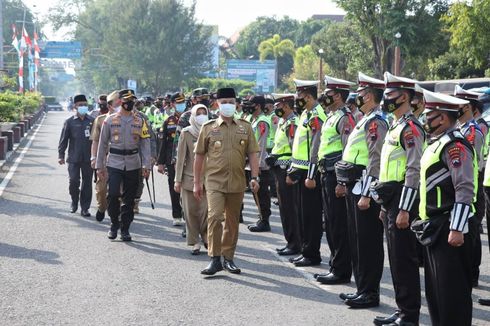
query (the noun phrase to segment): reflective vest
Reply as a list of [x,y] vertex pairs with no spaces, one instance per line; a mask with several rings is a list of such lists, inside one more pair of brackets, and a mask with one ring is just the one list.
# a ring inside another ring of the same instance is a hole
[[[474,201],[476,201],[476,195],[478,184],[478,166],[476,158],[476,154],[472,146],[459,131],[453,131],[441,137],[425,149],[421,159],[420,182],[420,194],[419,215],[421,219],[426,220],[432,217],[443,215],[449,215],[455,202],[455,192],[454,187],[448,167],[440,157],[446,147],[456,141],[460,142],[473,152],[474,188]],[[472,212],[474,212],[474,206],[472,205]]]
[[325,122],[322,127],[321,136],[321,140],[319,148],[318,155],[319,159],[323,158],[329,154],[340,152],[343,150],[343,147],[341,139],[341,135],[338,131],[338,126],[341,120],[345,115],[350,114],[343,108],[339,109],[328,116]]
[[307,170],[310,162],[310,146],[312,135],[312,129],[317,120],[319,120],[323,123],[326,119],[326,115],[322,107],[319,104],[310,111],[306,110],[303,111],[297,123],[298,127],[295,134],[292,151],[292,167],[299,169]]
[[274,141],[276,132],[278,128],[279,120],[279,119],[273,111],[272,113],[267,115],[268,119],[269,118],[271,130],[269,134],[268,145],[267,149],[268,148],[271,151],[274,146]]
[[[401,141],[401,136],[405,129],[406,128],[415,128],[415,124],[419,125],[419,122],[414,119],[412,121],[413,126],[409,124],[407,118],[403,117],[396,125],[391,127],[388,132],[384,141],[381,153],[380,172],[379,181],[381,182],[396,181],[401,182],[405,180],[405,177],[407,165],[407,160],[406,151]],[[420,129],[413,130],[413,134],[422,132]]]
[[154,121],[153,128],[156,130],[160,130],[158,129],[162,128],[164,121],[167,120],[168,117],[166,113],[163,113],[158,110],[156,110],[154,116]]
[[152,125],[153,125],[155,121],[154,120],[154,115],[153,113],[154,111],[152,106],[148,107],[145,111],[145,113],[148,118],[148,119]]
[[272,149],[271,154],[279,156],[276,165],[288,165],[291,160],[292,151],[289,142],[290,137],[293,137],[294,128],[297,124],[297,119],[296,115],[292,115],[292,117],[286,120],[281,119],[276,130],[274,140],[274,146]]
[[374,119],[378,119],[382,121],[387,124],[386,120],[379,110],[375,109],[369,115],[365,115],[358,123],[350,135],[349,135],[347,143],[343,153],[342,159],[347,162],[358,165],[364,166],[368,166],[368,156],[369,152],[368,147],[366,140],[366,134],[368,130],[370,124]]
[[255,134],[256,140],[259,141],[261,134],[260,136],[260,131],[258,127],[259,123],[263,122],[267,124],[268,126],[268,133],[266,136],[267,140],[266,144],[266,148],[269,148],[269,140],[271,132],[271,123],[269,118],[263,114],[260,114],[252,124],[252,128]]
[[[481,118],[480,118],[476,121],[480,127],[481,123],[487,127],[487,131],[484,138],[484,142],[482,150],[483,159],[486,163],[489,152],[490,140],[490,133],[489,126],[485,119]],[[481,126],[480,129],[481,131]]]

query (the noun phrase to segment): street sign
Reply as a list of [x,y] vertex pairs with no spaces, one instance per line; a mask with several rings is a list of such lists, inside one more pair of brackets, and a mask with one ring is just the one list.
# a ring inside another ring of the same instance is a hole
[[259,93],[270,93],[275,91],[276,86],[276,79],[277,65],[275,60],[266,60],[262,61],[256,60],[227,60],[227,66],[226,79],[239,79],[254,82],[256,83],[254,90]]
[[127,83],[127,88],[133,90],[136,94],[137,86],[137,81],[135,80],[128,80]]
[[40,55],[41,58],[47,58],[52,59],[56,58],[69,59],[81,59],[82,47],[81,42],[77,41],[48,41],[46,42],[40,42],[40,46],[41,50]]

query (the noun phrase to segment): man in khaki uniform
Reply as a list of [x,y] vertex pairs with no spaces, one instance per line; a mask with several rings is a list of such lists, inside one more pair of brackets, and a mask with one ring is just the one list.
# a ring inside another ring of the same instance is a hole
[[[194,196],[200,201],[202,197],[203,187],[201,176],[204,169],[205,182],[208,204],[208,255],[211,256],[211,261],[207,268],[200,272],[205,275],[213,275],[224,268],[231,273],[239,274],[241,270],[234,264],[233,259],[238,238],[240,208],[243,200],[246,182],[244,170],[247,156],[251,170],[250,188],[256,193],[259,188],[259,164],[258,157],[259,147],[250,124],[244,120],[234,118],[236,107],[236,96],[233,88],[221,88],[216,92],[220,110],[219,117],[204,124],[200,132],[195,149],[194,178]],[[223,265],[220,256],[224,256]]]
[[[114,109],[120,105],[121,101],[117,90],[107,96],[107,110],[100,109],[100,113],[95,120],[93,126],[91,135],[89,140],[92,140],[91,157],[91,165],[94,170],[95,168],[98,147],[102,125],[107,116],[114,113]],[[97,206],[96,220],[100,222],[104,219],[105,213],[107,209],[107,180],[103,180],[99,178],[97,178],[95,187]]]

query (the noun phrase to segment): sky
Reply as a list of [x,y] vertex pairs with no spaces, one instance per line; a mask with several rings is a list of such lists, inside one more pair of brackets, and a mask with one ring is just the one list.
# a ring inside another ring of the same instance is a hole
[[[260,16],[274,16],[281,17],[286,15],[298,20],[305,20],[315,14],[343,14],[343,11],[336,6],[333,1],[325,0],[304,0],[300,1],[294,0],[196,0],[196,16],[198,20],[206,24],[219,26],[219,34],[228,37],[232,36],[234,33],[253,21]],[[43,19],[46,17],[50,7],[56,6],[59,0],[22,0],[26,5]],[[66,39],[64,32],[54,31],[49,26],[45,26],[44,31],[49,40],[62,40]],[[184,4],[189,5],[194,1],[191,0],[183,0]]]

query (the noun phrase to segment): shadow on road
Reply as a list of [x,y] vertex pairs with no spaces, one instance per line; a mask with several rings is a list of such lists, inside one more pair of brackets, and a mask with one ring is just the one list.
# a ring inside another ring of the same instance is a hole
[[32,259],[38,262],[46,264],[56,265],[63,263],[57,259],[60,257],[56,252],[34,249],[30,249],[23,247],[2,243],[0,243],[0,257],[3,257],[19,259]]

